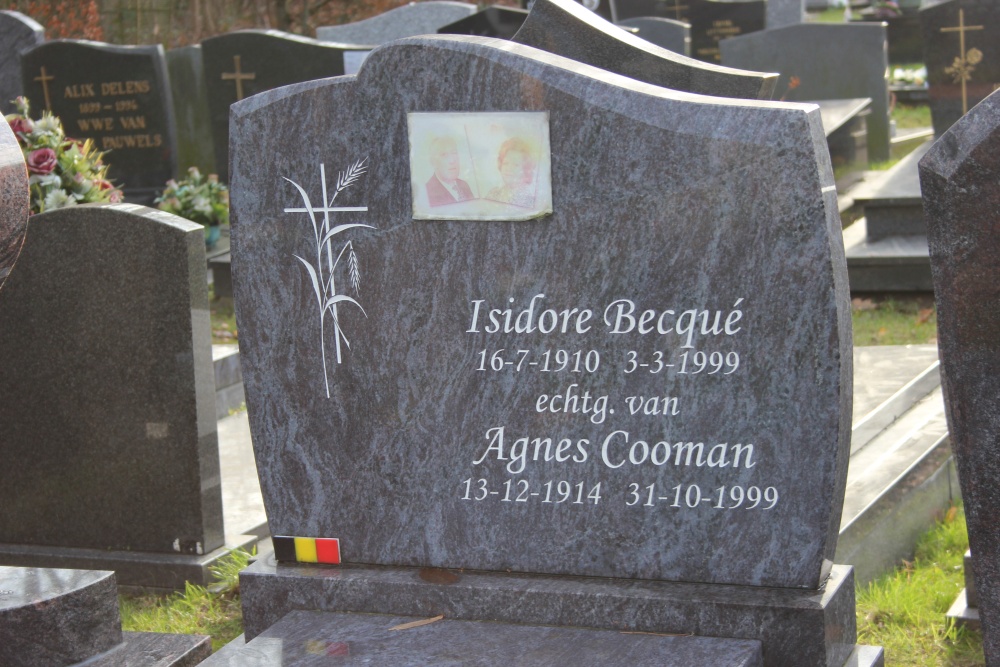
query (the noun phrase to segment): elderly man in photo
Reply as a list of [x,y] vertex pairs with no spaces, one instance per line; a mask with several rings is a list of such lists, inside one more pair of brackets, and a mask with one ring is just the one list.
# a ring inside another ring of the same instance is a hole
[[434,172],[426,184],[429,206],[435,207],[473,199],[473,194],[467,182],[459,178],[460,165],[457,144],[455,140],[449,137],[435,137],[430,143],[430,157]]

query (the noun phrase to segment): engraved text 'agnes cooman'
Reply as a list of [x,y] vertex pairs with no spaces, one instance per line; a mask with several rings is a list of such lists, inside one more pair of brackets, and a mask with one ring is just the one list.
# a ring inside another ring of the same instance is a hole
[[[504,339],[476,352],[473,371],[488,374],[519,374],[545,373],[567,381],[557,392],[539,394],[531,404],[535,413],[578,415],[595,425],[614,420],[615,413],[651,419],[653,437],[609,425],[598,436],[580,437],[568,433],[526,434],[504,425],[491,426],[475,448],[472,463],[475,467],[497,460],[508,475],[521,475],[533,464],[568,466],[567,470],[580,470],[592,461],[608,469],[626,471],[655,468],[675,474],[702,469],[752,470],[757,467],[759,451],[743,438],[706,442],[685,435],[663,436],[662,422],[683,413],[682,396],[638,394],[618,397],[600,393],[598,387],[609,385],[592,381],[600,370],[635,378],[649,373],[669,380],[706,375],[731,376],[742,371],[735,340],[743,330],[743,298],[734,298],[731,308],[648,308],[629,298],[612,299],[596,308],[555,306],[543,292],[518,305],[512,297],[498,308],[484,299],[471,300],[467,334],[500,334]],[[683,479],[675,479],[668,486],[627,484],[615,490],[580,479],[553,479],[540,483],[524,480],[495,481],[470,477],[461,482],[460,497],[464,500],[497,500],[503,502],[532,502],[577,505],[596,504],[611,491],[629,506],[652,506],[658,502],[670,508],[770,509],[778,503],[779,491],[771,486],[736,484],[704,489]],[[659,350],[607,350],[606,345],[586,344],[604,336],[650,342]],[[582,336],[579,344],[546,345],[537,335]],[[680,387],[676,382],[661,385]]]

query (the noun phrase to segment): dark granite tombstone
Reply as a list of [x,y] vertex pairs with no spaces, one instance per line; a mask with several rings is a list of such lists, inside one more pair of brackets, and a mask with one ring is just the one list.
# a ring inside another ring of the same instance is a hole
[[16,111],[12,100],[23,93],[21,65],[21,53],[44,42],[44,28],[31,18],[15,11],[0,10],[0,116]]
[[[401,40],[374,51],[356,77],[306,83],[256,96],[233,106],[233,274],[250,426],[276,557],[262,558],[241,576],[246,638],[252,640],[294,609],[424,616],[759,640],[766,665],[881,664],[856,652],[852,570],[833,564],[850,444],[852,370],[849,301],[833,178],[817,107],[705,97],[666,90],[507,41],[444,35]],[[507,171],[503,150],[515,138],[523,145],[516,176],[534,175],[535,198],[552,204],[530,214],[485,192],[490,170]],[[466,199],[444,204],[443,182]],[[305,118],[337,118],[336,125],[296,122]]]
[[211,642],[208,636],[122,632],[119,612],[115,573],[107,571],[6,567],[0,566],[0,663],[6,667],[64,667],[82,665],[108,667],[192,667],[211,655]]
[[0,122],[0,287],[1,289],[22,248],[30,207],[28,175],[21,147],[7,122]]
[[690,56],[691,41],[689,24],[671,19],[648,17],[638,17],[617,22],[618,26],[655,45],[686,56]]
[[1000,471],[998,413],[1000,402],[1000,289],[1000,222],[996,213],[1000,205],[1000,95],[994,92],[942,135],[920,163],[920,178],[923,194],[938,317],[938,336],[949,429],[964,500],[987,666],[1000,663],[1000,536],[995,521],[1000,512],[996,487]]
[[855,20],[869,22],[884,22],[887,26],[888,58],[891,65],[910,65],[923,62],[923,43],[922,30],[919,15],[916,8],[903,10],[901,14],[894,16],[886,16],[882,13],[872,11],[868,9],[855,14]]
[[884,25],[869,24],[801,24],[732,38],[722,42],[722,63],[728,66],[763,71],[777,71],[781,73],[776,95],[787,101],[842,99],[868,97],[872,99],[871,114],[868,119],[868,157],[874,161],[888,161],[890,141],[886,42]]
[[644,82],[675,90],[724,97],[755,99],[770,99],[777,79],[775,75],[744,71],[704,63],[658,47],[602,19],[572,0],[535,0],[527,18],[513,41]]
[[439,0],[412,2],[361,21],[334,26],[323,26],[316,29],[317,40],[347,44],[370,45],[374,46],[405,37],[424,34],[433,34],[441,27],[472,15],[478,11],[476,4]]
[[662,17],[686,22],[691,25],[692,57],[706,62],[721,63],[719,45],[721,40],[762,30],[765,26],[766,1],[762,0],[731,1],[727,0],[615,0],[616,16],[619,21],[636,17]]
[[923,35],[923,60],[926,66],[931,110],[935,135],[940,136],[965,113],[1000,86],[1000,3],[990,0],[951,0],[924,7],[919,13]]
[[192,45],[166,51],[166,61],[169,73],[175,117],[177,125],[179,171],[186,174],[189,167],[196,166],[203,174],[216,173],[214,146],[208,106],[201,47],[200,45]]
[[233,103],[263,91],[294,83],[345,74],[345,55],[360,48],[320,41],[272,30],[244,30],[225,34],[207,39],[201,43],[205,82],[207,87],[211,132],[214,142],[216,170],[221,179],[228,181],[229,143],[229,108]]
[[0,348],[0,423],[4,424],[0,489],[0,564],[116,570],[120,584],[169,588],[207,579],[207,567],[224,554],[222,514],[203,233],[201,226],[165,213],[128,204],[64,208],[32,216],[21,257],[0,294],[0,320],[5,326]]
[[24,54],[22,60],[25,93],[31,101],[34,115],[46,109],[61,119],[67,135],[78,139],[93,139],[99,150],[108,151],[109,177],[123,189],[127,200],[150,204],[177,171],[176,130],[164,52],[161,46],[122,46],[78,40],[56,40],[47,42]]
[[511,39],[522,25],[529,12],[524,10],[498,6],[491,6],[479,12],[444,26],[436,31],[441,34],[458,34],[484,36],[505,39]]

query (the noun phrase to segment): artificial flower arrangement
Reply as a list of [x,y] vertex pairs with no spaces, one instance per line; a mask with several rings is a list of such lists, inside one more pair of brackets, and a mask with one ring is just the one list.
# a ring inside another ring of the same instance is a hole
[[29,183],[32,214],[85,203],[116,203],[122,201],[122,193],[106,177],[108,166],[103,163],[104,152],[97,151],[92,140],[79,141],[66,137],[61,120],[45,110],[40,119],[31,120],[29,101],[22,96],[15,100],[17,111],[5,117],[22,149],[29,174]]
[[217,175],[213,174],[203,176],[197,167],[189,167],[188,177],[179,181],[171,179],[160,197],[155,200],[160,209],[206,226],[206,241],[211,247],[219,237],[219,225],[228,223],[229,215],[229,206],[228,191],[225,185],[219,182]]

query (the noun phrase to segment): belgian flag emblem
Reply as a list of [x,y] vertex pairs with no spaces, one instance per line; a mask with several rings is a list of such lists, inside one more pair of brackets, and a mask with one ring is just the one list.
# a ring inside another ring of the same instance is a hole
[[313,538],[274,536],[272,539],[276,560],[284,562],[336,564],[341,564],[339,538]]

